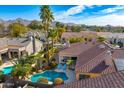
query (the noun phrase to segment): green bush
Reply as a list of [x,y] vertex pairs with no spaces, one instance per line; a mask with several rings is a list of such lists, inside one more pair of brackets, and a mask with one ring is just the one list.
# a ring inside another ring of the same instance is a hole
[[98,36],[97,41],[101,42],[105,41],[105,38],[103,37],[99,37]]
[[53,61],[50,63],[50,67],[53,68],[54,68],[59,64],[57,62]]
[[16,65],[15,65],[12,71],[11,76],[18,78],[24,79],[26,76],[27,78],[30,73],[32,69],[31,68],[30,64],[20,65],[22,64],[18,64]]
[[4,78],[3,73],[4,72],[0,71],[0,82],[3,82]]
[[46,78],[40,78],[38,81],[38,82],[48,84],[48,79]]
[[70,38],[69,41],[71,43],[83,42],[84,40],[84,38],[80,37],[78,38]]
[[71,60],[67,60],[66,64],[69,65],[71,65],[75,62],[74,61],[70,59]]
[[4,61],[0,60],[0,66],[4,63],[2,62]]

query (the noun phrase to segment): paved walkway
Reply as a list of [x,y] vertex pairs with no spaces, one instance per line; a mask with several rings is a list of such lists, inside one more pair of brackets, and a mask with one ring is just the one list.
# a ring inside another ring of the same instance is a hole
[[74,70],[70,70],[68,68],[65,72],[68,78],[69,79],[64,82],[67,83],[75,81],[76,77],[75,75],[75,71]]

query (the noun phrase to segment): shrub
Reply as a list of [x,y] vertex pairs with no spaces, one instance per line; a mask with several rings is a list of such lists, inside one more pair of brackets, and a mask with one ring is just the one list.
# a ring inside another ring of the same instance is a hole
[[48,79],[46,78],[40,78],[38,81],[38,82],[48,84]]
[[98,36],[97,41],[101,42],[105,41],[105,38],[103,37],[99,37]]
[[54,61],[50,63],[50,67],[53,68],[55,68],[58,64],[58,63]]
[[68,59],[66,63],[67,65],[71,65],[75,62],[74,61],[70,59],[69,60]]
[[56,78],[54,81],[55,86],[56,85],[60,85],[64,83],[63,79],[59,78]]
[[81,37],[77,38],[70,38],[69,41],[71,43],[83,42],[85,40]]
[[1,83],[4,79],[3,73],[4,72],[0,71],[0,81]]
[[2,60],[0,60],[0,67],[3,63]]
[[51,70],[51,66],[45,66],[44,69],[47,70]]

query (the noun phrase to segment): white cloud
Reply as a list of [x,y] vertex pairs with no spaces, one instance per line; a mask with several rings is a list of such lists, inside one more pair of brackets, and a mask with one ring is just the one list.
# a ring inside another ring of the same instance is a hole
[[66,16],[73,15],[80,13],[81,13],[84,8],[84,6],[77,6],[73,7],[69,9],[65,12],[62,14]]
[[81,5],[79,6],[75,6],[71,8],[67,9],[69,10],[58,12],[55,14],[53,15],[55,15],[55,19],[61,19],[69,17],[69,16],[81,13],[84,9],[84,8],[83,4],[81,7]]
[[80,20],[80,23],[86,23],[84,24],[93,25],[108,25],[109,24],[115,26],[124,26],[124,13],[123,15],[113,14],[109,14],[111,15],[102,16],[94,18],[90,18],[86,20],[83,21],[82,19],[82,22]]
[[115,14],[111,14],[109,15],[94,17],[82,17],[84,16],[76,17],[69,17],[63,20],[58,20],[65,23],[73,23],[80,24],[95,25],[99,25],[104,26],[102,25],[106,25],[110,24],[108,25],[119,26],[124,26],[124,14],[122,15]]
[[98,16],[97,14],[97,17],[94,15],[89,16],[85,15],[81,16],[83,15],[76,17],[78,16],[70,16],[73,15],[80,13],[87,7],[91,8],[94,6],[76,6],[74,7],[73,7],[69,9],[66,11],[64,11],[58,12],[56,16],[55,17],[56,20],[61,22],[68,23],[84,24],[91,25],[106,25],[110,24],[109,25],[117,26],[121,25],[119,26],[124,26],[124,14],[123,12],[120,16],[116,11],[117,11],[121,9],[124,9],[124,6],[117,6],[113,8],[104,9],[104,10],[98,12],[98,13],[102,13],[101,12],[105,14],[107,13],[111,13],[110,14],[104,15],[100,15]]
[[124,9],[124,6],[116,6],[116,7],[105,9],[99,12],[104,13],[112,13],[122,9]]

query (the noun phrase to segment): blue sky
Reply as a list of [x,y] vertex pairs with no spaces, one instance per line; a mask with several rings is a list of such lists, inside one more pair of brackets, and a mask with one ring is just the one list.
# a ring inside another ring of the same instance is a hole
[[[89,25],[108,25],[106,24],[115,25],[113,26],[119,25],[124,26],[124,6],[116,5],[84,5],[80,6],[72,5],[54,5],[50,7],[54,15],[56,21],[58,21],[66,23],[86,24]],[[22,18],[30,20],[40,20],[39,18],[40,6],[36,5],[5,5],[1,5],[0,8],[0,18],[4,19],[5,20],[15,19],[18,18]]]

